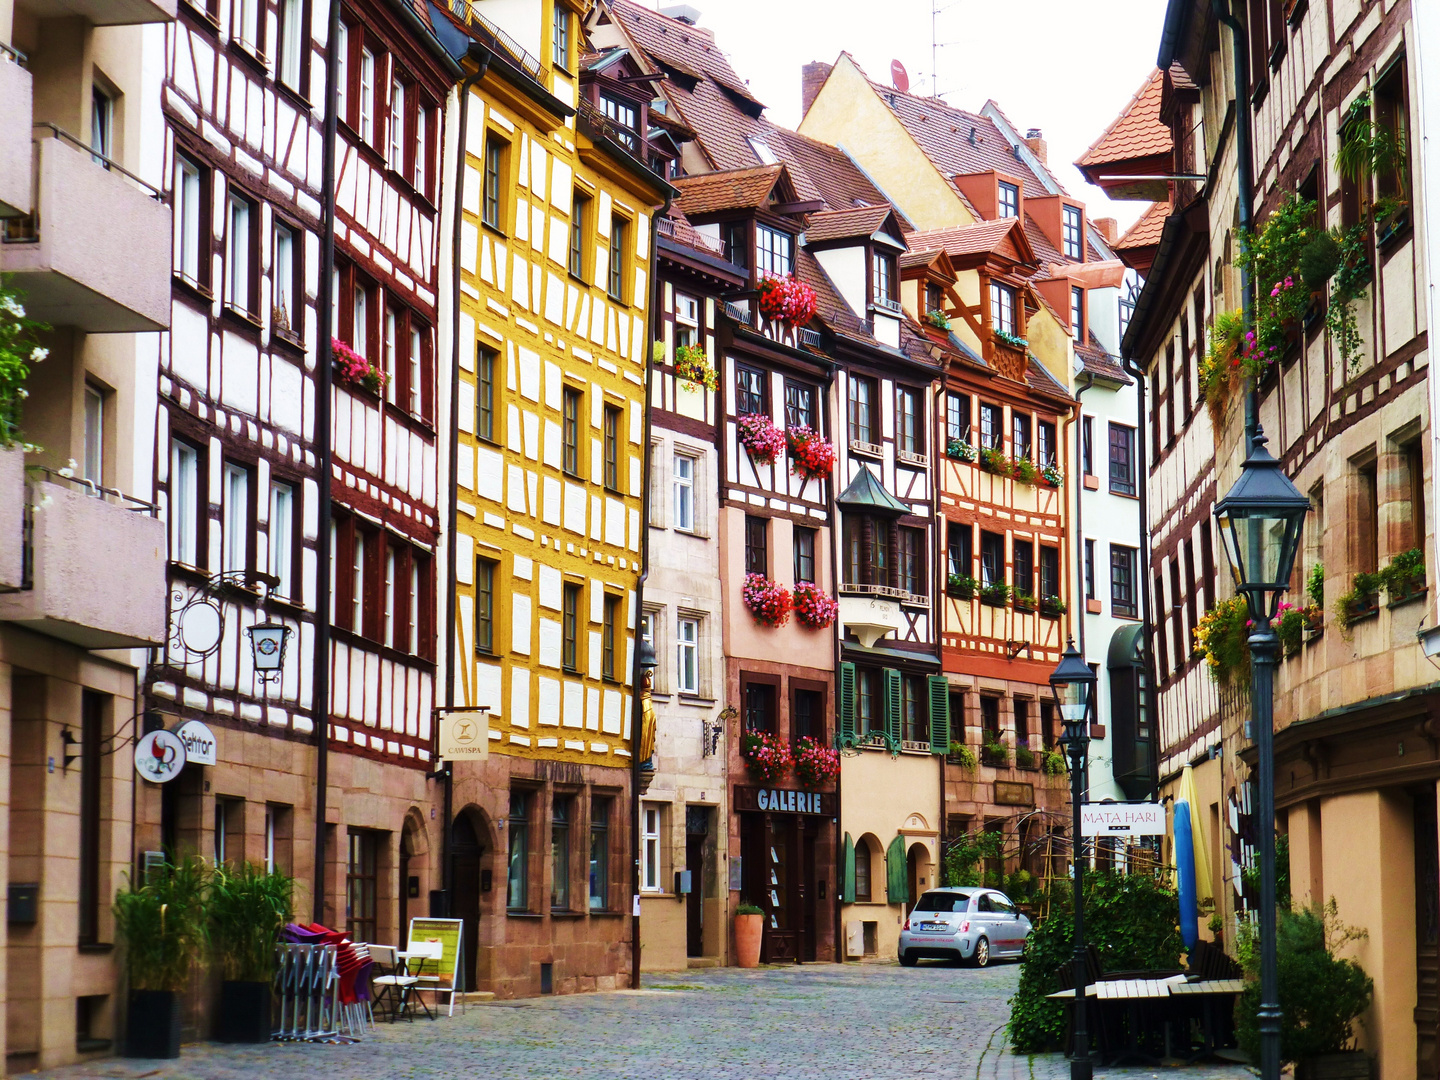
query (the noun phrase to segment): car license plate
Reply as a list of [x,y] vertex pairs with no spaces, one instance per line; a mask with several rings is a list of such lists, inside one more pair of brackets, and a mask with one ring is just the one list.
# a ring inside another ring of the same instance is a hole
[[927,922],[922,922],[920,928],[923,931],[943,931],[949,929],[946,923]]

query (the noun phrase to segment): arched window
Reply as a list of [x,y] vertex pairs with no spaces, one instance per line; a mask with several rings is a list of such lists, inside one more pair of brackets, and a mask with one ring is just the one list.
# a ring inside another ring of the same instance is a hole
[[855,902],[870,902],[872,898],[871,875],[872,854],[869,843],[863,839],[856,845],[855,854]]

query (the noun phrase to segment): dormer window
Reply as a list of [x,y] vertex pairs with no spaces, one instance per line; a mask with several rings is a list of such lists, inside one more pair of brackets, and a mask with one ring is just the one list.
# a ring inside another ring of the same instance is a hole
[[990,289],[993,329],[1009,334],[1015,334],[1015,290],[1009,286],[998,283],[991,283]]
[[1083,256],[1081,233],[1081,212],[1078,208],[1066,205],[1063,209],[1062,238],[1062,245],[1063,253],[1066,257],[1077,260],[1082,260]]
[[765,140],[751,135],[747,141],[758,160],[764,165],[771,165],[776,163],[778,159]]
[[1077,343],[1084,342],[1083,318],[1084,288],[1072,285],[1071,292],[1071,309],[1070,314],[1072,326],[1072,338]]
[[633,103],[602,94],[600,98],[601,111],[619,130],[617,134],[621,142],[632,151],[638,147],[637,110]]
[[762,224],[756,224],[756,268],[762,277],[788,277],[793,271],[793,237],[789,234]]
[[1019,198],[1019,189],[1017,185],[1003,181],[998,182],[998,206],[997,217],[1002,218],[1018,218]]
[[894,255],[876,250],[872,258],[872,299],[878,306],[893,307],[898,299],[896,293],[897,279]]
[[944,293],[940,286],[933,283],[927,283],[925,289],[926,304],[925,308],[926,312],[933,311],[943,311]]

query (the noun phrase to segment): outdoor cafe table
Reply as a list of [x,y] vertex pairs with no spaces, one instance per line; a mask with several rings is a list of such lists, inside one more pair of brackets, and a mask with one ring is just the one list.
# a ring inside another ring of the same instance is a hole
[[[1203,1055],[1213,1051],[1217,1016],[1216,1006],[1231,1000],[1244,989],[1244,981],[1239,979],[1186,981],[1182,976],[1166,979],[1118,979],[1093,983],[1085,989],[1087,997],[1094,998],[1099,1010],[1110,1008],[1100,1002],[1122,1002],[1127,1015],[1127,1046],[1110,1064],[1129,1058],[1145,1058],[1138,1047],[1139,1009],[1142,1002],[1162,1002],[1168,1005],[1192,1002],[1200,1006],[1203,1037]],[[1064,990],[1047,995],[1050,999],[1074,1002],[1074,990]],[[1170,1010],[1161,1005],[1160,1009],[1167,1025],[1179,1010]]]
[[[423,972],[425,961],[435,957],[430,951],[419,951],[413,952],[397,950],[394,956],[402,963],[405,975],[419,977]],[[416,987],[407,985],[402,991],[400,1015],[406,1015],[407,1008],[413,1015],[413,1005],[410,1000],[411,992]],[[418,994],[414,996],[430,1020],[435,1019],[428,1006]],[[413,972],[410,968],[412,960],[417,961]]]

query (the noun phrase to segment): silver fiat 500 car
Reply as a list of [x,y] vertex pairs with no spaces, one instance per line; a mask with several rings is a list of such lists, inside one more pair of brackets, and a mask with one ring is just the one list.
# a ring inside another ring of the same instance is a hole
[[1003,893],[992,889],[973,887],[944,887],[927,891],[919,899],[903,924],[898,947],[898,959],[903,966],[913,966],[922,958],[946,959],[986,967],[993,958],[1022,956],[1032,924]]

